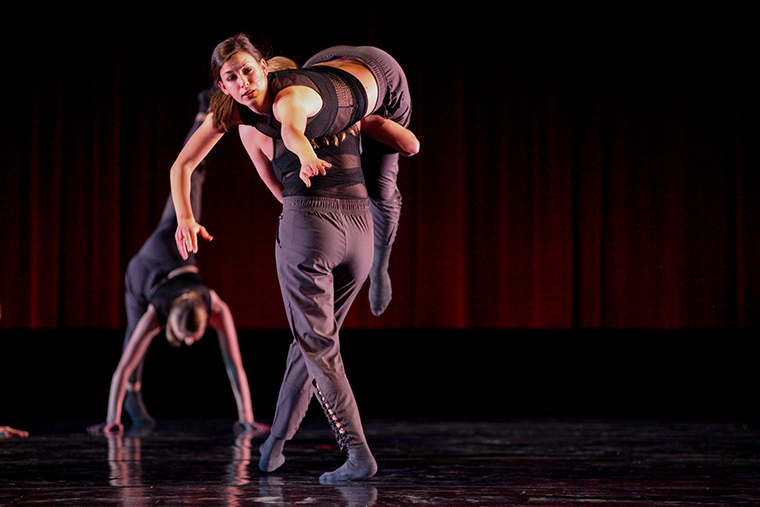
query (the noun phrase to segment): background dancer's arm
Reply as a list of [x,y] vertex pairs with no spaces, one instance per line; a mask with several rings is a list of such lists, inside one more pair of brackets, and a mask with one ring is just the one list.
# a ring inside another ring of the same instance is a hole
[[89,427],[88,432],[96,434],[102,433],[123,432],[123,426],[121,420],[122,408],[130,376],[146,354],[152,340],[161,330],[154,308],[151,304],[139,321],[123,353],[112,378],[109,396],[108,407],[106,422]]
[[228,306],[215,292],[211,290],[212,302],[212,312],[209,323],[216,331],[226,371],[229,378],[238,409],[238,422],[245,426],[253,427],[254,419],[249,385],[246,373],[243,367],[242,358],[239,347],[238,337],[231,312]]

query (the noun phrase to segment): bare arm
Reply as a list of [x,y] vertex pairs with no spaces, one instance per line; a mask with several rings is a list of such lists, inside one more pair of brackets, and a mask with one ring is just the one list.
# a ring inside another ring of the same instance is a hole
[[262,180],[279,202],[283,203],[282,190],[282,185],[277,179],[274,173],[270,160],[272,156],[271,149],[272,139],[268,137],[251,127],[241,126],[239,130],[241,141]]
[[279,92],[273,104],[273,113],[281,124],[281,135],[286,148],[298,156],[301,164],[300,176],[306,185],[310,187],[310,177],[326,174],[326,169],[331,168],[330,164],[318,158],[305,134],[307,119],[317,113],[322,108],[322,98],[312,89],[301,86],[293,86]]
[[211,290],[212,304],[212,313],[209,323],[216,331],[218,338],[223,360],[238,408],[238,422],[253,426],[254,420],[248,380],[242,362],[242,358],[239,347],[238,338],[232,315],[227,305],[215,292]]
[[93,426],[87,429],[92,433],[109,433],[115,431],[121,431],[123,427],[121,420],[122,409],[129,377],[144,357],[153,338],[157,335],[161,329],[154,308],[151,304],[139,321],[123,353],[112,378],[109,397],[106,423]]
[[175,237],[179,253],[186,260],[190,252],[194,253],[198,251],[198,241],[197,237],[200,233],[202,238],[210,241],[212,237],[203,226],[197,223],[192,210],[190,196],[192,173],[222,137],[224,133],[213,126],[212,114],[209,114],[200,126],[193,134],[183,148],[172,166],[170,174],[172,199],[174,204],[178,225]]
[[365,117],[362,121],[362,132],[372,139],[385,144],[398,151],[401,155],[407,157],[412,156],[418,153],[420,148],[420,144],[413,132],[397,123],[383,118],[377,115],[372,115]]

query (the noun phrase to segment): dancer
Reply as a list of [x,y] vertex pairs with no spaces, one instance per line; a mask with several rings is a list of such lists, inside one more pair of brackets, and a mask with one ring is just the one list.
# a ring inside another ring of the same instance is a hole
[[[181,259],[173,238],[177,223],[171,198],[169,198],[160,221],[156,229],[129,263],[125,280],[126,287],[127,329],[122,356],[112,379],[106,422],[88,427],[90,433],[107,433],[124,431],[121,416],[123,405],[135,426],[151,425],[155,422],[143,404],[141,386],[144,358],[154,337],[165,329],[167,339],[173,346],[190,345],[202,338],[208,325],[216,331],[222,355],[238,408],[238,418],[234,427],[236,432],[266,433],[269,427],[254,421],[248,381],[242,363],[234,320],[228,307],[213,290],[208,289],[201,280],[194,255]],[[205,167],[202,163],[200,168],[192,177],[191,201],[194,212],[200,215],[202,188],[205,176]],[[206,94],[200,94],[201,105],[190,135],[205,119],[207,103]]]
[[[176,223],[173,204],[170,197],[166,203],[162,216],[156,229],[146,241],[140,250],[129,262],[125,279],[125,300],[127,319],[127,324],[122,353],[126,352],[139,321],[149,308],[151,293],[156,290],[156,284],[174,270],[183,266],[195,266],[196,258],[181,259],[174,250],[169,235]],[[154,420],[145,407],[142,395],[142,380],[144,364],[144,358],[137,365],[129,377],[124,403],[124,407],[134,424],[138,425],[155,424]],[[203,122],[207,116],[211,90],[205,90],[198,94],[199,107],[193,124],[185,139],[185,143]],[[199,173],[193,176],[193,207],[200,216],[201,211],[202,189],[205,179],[205,161],[201,161]],[[171,340],[172,328],[169,326],[167,337]]]
[[[178,158],[172,175],[174,188],[186,190],[189,184],[183,166],[195,167],[230,127],[241,124],[252,125],[268,136],[282,140],[287,148],[298,156],[300,164],[300,177],[308,187],[313,177],[325,175],[331,165],[315,155],[310,140],[335,134],[362,120],[363,139],[371,138],[392,147],[381,150],[369,143],[367,149],[371,171],[370,176],[374,199],[373,208],[379,231],[375,239],[377,256],[371,277],[370,301],[373,314],[381,314],[390,300],[391,294],[387,266],[400,210],[400,197],[396,183],[398,153],[409,157],[419,151],[417,137],[403,125],[389,119],[394,118],[407,125],[411,109],[406,81],[398,64],[388,55],[377,48],[363,47],[348,51],[343,46],[313,58],[315,64],[308,68],[270,73],[267,62],[246,36],[237,34],[219,45],[212,60],[212,68],[220,60],[230,62],[228,74],[220,77],[219,90],[212,99],[211,109],[214,113],[192,138]],[[211,235],[191,217],[180,217],[179,240],[186,252],[198,252],[197,236],[210,241]],[[336,87],[344,93],[336,93]]]
[[[266,472],[274,471],[284,464],[283,445],[294,436],[305,414],[312,395],[316,396],[327,416],[340,446],[348,455],[346,462],[336,470],[322,475],[319,481],[329,483],[371,477],[377,472],[377,465],[367,443],[353,391],[347,379],[339,347],[339,331],[349,309],[368,274],[372,263],[373,228],[360,156],[360,115],[353,117],[357,123],[345,131],[330,128],[342,121],[328,112],[327,120],[320,118],[322,132],[335,133],[308,143],[314,158],[308,159],[288,147],[287,135],[271,137],[238,118],[231,124],[208,119],[186,146],[172,168],[172,191],[178,218],[177,249],[187,255],[197,251],[197,236],[207,239],[211,236],[196,220],[189,205],[187,182],[195,169],[195,160],[202,160],[230,125],[238,125],[240,137],[261,178],[283,205],[276,247],[277,269],[287,316],[294,338],[289,351],[286,369],[269,438],[261,447],[260,468]],[[253,104],[266,79],[266,62],[257,60],[247,45],[239,46],[239,39],[231,39],[219,45],[212,60],[212,76],[218,76],[220,90],[247,104]],[[299,73],[286,72],[273,76],[273,80],[292,79],[275,95],[292,97],[291,92],[309,95],[293,89],[306,87],[313,91],[317,85],[310,80],[298,80]],[[272,109],[276,120],[285,124],[294,119],[286,102]],[[304,167],[331,168],[312,180],[315,174],[304,173]],[[334,99],[323,101],[324,109],[335,111],[338,105]],[[345,83],[339,83],[337,96],[346,97]],[[211,117],[219,111],[212,100]],[[246,116],[245,107],[240,107],[240,117]],[[318,72],[308,75],[319,81]],[[390,132],[405,130],[397,125]],[[300,124],[309,123],[307,114]],[[325,71],[330,76],[341,75]]]
[[366,439],[354,394],[347,378],[340,350],[339,332],[351,305],[367,277],[371,266],[373,226],[360,164],[360,129],[358,125],[328,140],[317,140],[319,157],[331,164],[331,171],[308,187],[297,176],[299,161],[295,154],[286,149],[282,140],[274,140],[249,127],[240,129],[241,139],[256,166],[273,173],[282,186],[283,208],[278,231],[276,250],[276,264],[287,317],[294,339],[290,347],[270,436],[260,448],[260,470],[270,473],[284,464],[283,445],[296,434],[313,394],[324,410],[340,448],[347,453],[347,461],[336,470],[322,475],[319,481],[329,483],[372,477],[376,472],[377,466]]
[[359,125],[329,140],[320,140],[316,153],[331,165],[331,171],[308,188],[297,176],[299,161],[296,155],[286,149],[282,140],[274,140],[249,127],[240,129],[241,138],[255,165],[266,172],[273,171],[282,186],[283,206],[276,249],[277,269],[287,316],[294,337],[288,355],[285,375],[281,386],[270,437],[261,447],[260,469],[268,473],[278,469],[285,461],[283,450],[285,443],[295,435],[307,410],[312,394],[322,406],[340,447],[349,457],[338,470],[321,475],[320,481],[329,483],[371,477],[376,473],[377,466],[366,440],[354,395],[345,373],[339,343],[339,333],[344,320],[369,271],[372,252],[372,222],[360,165]]
[[[399,151],[391,146],[395,143],[384,141],[383,124],[389,121],[408,129],[411,118],[411,97],[406,77],[402,67],[389,55],[380,49],[368,46],[336,46],[320,52],[307,60],[304,68],[320,65],[343,66],[349,62],[358,62],[370,70],[377,84],[378,96],[373,114],[364,118],[362,122],[363,132],[373,132],[377,139],[364,135],[362,141],[362,165],[370,200],[370,207],[374,224],[374,248],[373,263],[369,276],[370,280],[369,297],[371,310],[375,316],[382,314],[390,302],[392,295],[391,281],[388,271],[390,255],[398,228],[402,201],[397,181],[399,168]],[[420,146],[406,146],[406,156],[416,153]]]

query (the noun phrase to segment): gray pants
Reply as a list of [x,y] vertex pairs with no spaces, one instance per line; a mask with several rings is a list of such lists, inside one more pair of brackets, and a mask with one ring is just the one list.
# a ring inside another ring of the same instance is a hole
[[342,199],[286,197],[279,225],[276,252],[277,270],[287,317],[294,337],[287,359],[286,369],[279,395],[271,432],[274,437],[287,440],[293,437],[306,413],[312,394],[316,396],[327,416],[339,444],[344,447],[366,442],[354,395],[346,375],[340,351],[339,332],[350,306],[367,278],[373,256],[372,237],[374,227],[366,199]]
[[[362,163],[367,188],[371,201],[371,210],[375,226],[374,237],[375,247],[392,246],[398,228],[401,206],[401,196],[397,183],[399,154],[383,144],[364,136],[362,140]],[[361,62],[372,72],[378,84],[378,103],[374,114],[408,127],[410,123],[412,106],[407,79],[401,66],[387,53],[377,48],[369,46],[335,46],[316,54],[305,62],[304,67],[340,58],[344,58]]]

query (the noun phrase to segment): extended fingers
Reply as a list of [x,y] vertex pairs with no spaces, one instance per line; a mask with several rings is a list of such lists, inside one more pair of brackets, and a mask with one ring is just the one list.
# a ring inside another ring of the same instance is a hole
[[192,247],[192,242],[189,238],[190,233],[185,229],[178,229],[175,234],[175,240],[179,254],[183,259],[187,259]]

